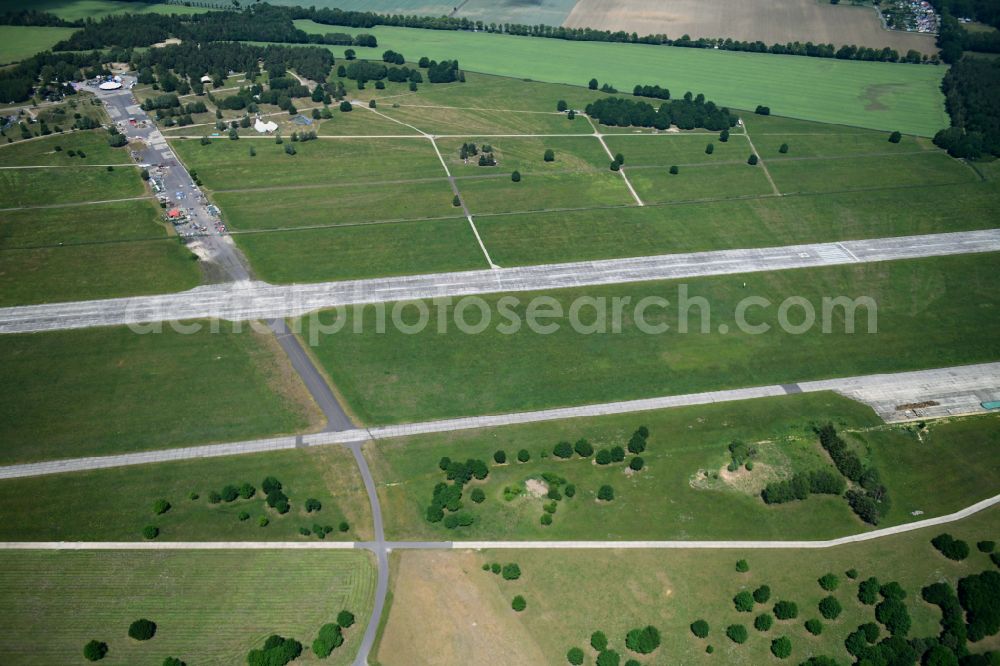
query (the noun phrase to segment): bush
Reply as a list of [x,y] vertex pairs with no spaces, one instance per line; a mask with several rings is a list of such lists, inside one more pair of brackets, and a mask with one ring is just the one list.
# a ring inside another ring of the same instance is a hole
[[773,626],[773,616],[767,612],[759,615],[755,618],[754,625],[755,629],[762,632],[767,631]]
[[277,635],[273,635],[267,638],[262,649],[252,649],[247,656],[247,666],[284,666],[299,657],[302,651],[302,644],[295,640]]
[[796,619],[798,613],[797,604],[789,601],[781,600],[775,604],[773,611],[776,618],[780,620]]
[[907,595],[905,591],[899,584],[898,582],[893,581],[883,585],[878,589],[882,597],[889,599],[889,598],[901,601],[905,599]]
[[603,450],[598,451],[595,458],[596,462],[600,465],[606,465],[612,463],[612,456],[610,451],[606,449],[601,449]]
[[312,649],[315,655],[321,659],[328,657],[332,651],[343,644],[344,640],[341,626],[338,624],[329,623],[324,625],[320,628],[318,636],[312,643]]
[[710,629],[709,624],[703,619],[698,619],[690,625],[690,630],[696,637],[704,639],[708,636]]
[[512,609],[517,612],[521,612],[525,610],[526,606],[526,601],[522,595],[518,595],[513,598],[512,603]]
[[502,576],[505,580],[515,580],[519,579],[521,575],[521,571],[519,567],[516,563],[511,563],[504,566],[503,567],[501,572]]
[[873,576],[859,584],[858,595],[858,600],[865,605],[872,605],[876,603],[880,589],[879,580]]
[[310,536],[311,532],[310,528],[304,527],[300,527],[298,531],[300,535],[305,536]]
[[634,471],[639,471],[643,469],[644,465],[644,458],[636,456],[630,460],[629,467],[631,469]]
[[596,666],[618,666],[620,662],[620,656],[615,650],[604,650],[599,653],[596,660]]
[[757,155],[755,154],[750,154],[749,158],[748,156],[747,164],[754,166],[758,163],[759,159]]
[[905,638],[909,631],[911,624],[911,620],[905,605],[901,600],[893,598],[887,598],[875,606],[875,618],[894,636]]
[[574,446],[574,451],[581,457],[588,457],[592,455],[594,451],[593,446],[585,439],[579,439]]
[[304,507],[307,513],[311,513],[315,511],[321,511],[322,505],[320,501],[314,498],[310,498],[305,501]]
[[965,609],[968,626],[968,638],[972,641],[978,641],[987,636],[992,636],[1000,630],[1000,573],[990,570],[977,575],[971,575],[959,580],[958,585],[958,596],[961,606]]
[[347,610],[342,610],[337,614],[336,621],[338,625],[345,629],[350,627],[354,624],[355,620],[354,614]]
[[994,552],[995,546],[995,541],[980,541],[976,543],[978,551],[985,553],[990,553]]
[[353,108],[350,102],[345,100],[340,103],[339,108],[340,112],[350,112]]
[[819,619],[813,618],[805,621],[805,627],[808,632],[813,635],[819,635],[822,633],[823,627],[822,623]]
[[783,154],[787,154],[789,150],[789,147],[787,143],[782,143],[779,148],[779,153]]
[[280,491],[283,487],[280,481],[276,477],[268,476],[262,481],[262,489],[265,495],[270,494],[275,491]]
[[611,458],[613,462],[622,462],[625,457],[625,453],[624,449],[620,446],[613,446],[610,451]]
[[854,570],[853,568],[846,571],[845,574],[849,579],[853,580],[857,579],[859,573],[855,568]]
[[595,631],[591,636],[590,644],[593,649],[600,652],[606,649],[608,644],[608,640],[605,634],[601,631]]
[[728,129],[723,129],[720,133],[719,137],[719,141],[722,142],[727,142],[729,138],[730,134]]
[[609,485],[604,485],[600,487],[597,496],[598,499],[604,501],[612,501],[614,498],[614,489]]
[[520,449],[517,455],[518,462],[525,463],[530,460],[530,453],[525,449]]
[[581,666],[584,662],[585,655],[582,649],[578,647],[574,647],[569,649],[566,656],[568,663],[574,666]]
[[547,526],[551,525],[553,521],[552,517],[550,513],[544,513],[540,518],[540,522],[543,526]]
[[610,164],[610,170],[616,172],[620,170],[620,166],[618,162],[613,160]]
[[769,115],[770,111],[769,107],[760,105],[758,105],[755,110],[755,114],[762,115]]
[[143,641],[151,639],[156,634],[156,624],[148,619],[142,618],[131,623],[128,630],[128,636],[136,640]]
[[188,496],[191,501],[195,501],[199,499],[200,496],[199,493],[193,491],[191,492],[190,492]]
[[753,591],[753,596],[755,601],[762,604],[767,602],[770,598],[771,593],[770,589],[768,585],[762,585]]
[[893,131],[890,135],[888,141],[891,143],[898,144],[901,140],[901,133],[898,131]]
[[213,504],[217,504],[221,502],[221,495],[217,492],[213,490],[209,492],[208,497],[209,502]]
[[517,183],[521,181],[521,174],[516,170],[512,172],[511,177],[511,181],[515,183]]
[[185,662],[178,658],[174,657],[168,657],[164,659],[162,666],[187,666]]
[[714,152],[714,144],[710,143],[706,145],[705,153],[711,156]]
[[744,590],[740,592],[732,599],[736,610],[739,612],[752,612],[754,605],[754,599],[749,591]]
[[773,640],[770,648],[773,655],[780,659],[784,659],[790,656],[792,649],[791,641],[786,637],[783,636]]
[[[239,488],[239,494],[242,499],[250,499],[256,495],[256,489],[253,485],[248,482],[244,482]],[[319,510],[320,506],[315,509]],[[311,500],[318,502],[316,500]]]
[[[243,521],[245,521],[249,519],[250,515],[247,511],[241,511],[238,515],[238,520],[242,522]],[[308,534],[308,530],[307,529],[306,534]]]
[[153,512],[157,515],[161,515],[167,512],[171,508],[171,504],[165,499],[160,499],[155,502],[153,508]]
[[835,591],[839,585],[839,579],[834,573],[827,573],[818,579],[818,582],[824,591]]
[[626,647],[630,650],[639,654],[649,654],[656,650],[659,646],[661,641],[660,632],[654,627],[650,625],[643,628],[631,629],[626,636]]
[[553,162],[555,158],[554,150],[548,149],[544,153],[543,160],[546,162]]
[[672,175],[677,175],[679,172],[679,167],[675,165],[671,165],[669,169],[669,173]]
[[563,112],[567,110],[568,106],[567,102],[563,100],[559,100],[556,107],[558,112]]
[[745,559],[741,559],[736,562],[735,568],[737,572],[744,573],[749,571],[749,564]]
[[567,484],[563,490],[565,497],[570,498],[575,496],[576,489],[574,484]]
[[951,560],[960,561],[968,557],[970,550],[968,544],[964,541],[954,539],[949,533],[943,533],[934,538],[931,542],[934,547],[946,557]]
[[648,430],[645,426],[642,426],[634,432],[629,441],[627,447],[629,452],[635,454],[640,454],[644,452],[647,446]]
[[832,596],[827,596],[820,601],[818,606],[821,614],[825,619],[832,620],[836,619],[842,613],[842,606],[836,598]]
[[149,525],[144,527],[142,531],[143,537],[150,540],[157,538],[160,532],[158,527]]
[[262,527],[267,527],[269,524],[269,519],[265,516],[261,516],[258,522],[259,526]]
[[505,451],[501,450],[497,450],[493,455],[494,461],[498,464],[505,464],[507,459]]
[[473,502],[478,503],[482,503],[486,499],[485,492],[480,488],[474,488],[470,494],[470,498]]
[[573,456],[573,446],[568,441],[562,441],[554,446],[553,453],[554,455],[562,459],[567,459]]
[[727,627],[726,632],[726,636],[735,643],[740,644],[744,643],[748,637],[748,632],[745,626],[740,624],[734,624]]
[[83,653],[84,657],[89,661],[97,661],[103,659],[106,655],[108,651],[108,647],[106,643],[95,640],[91,640],[84,646]]
[[239,496],[239,489],[232,485],[226,485],[221,492],[221,496],[224,501],[228,503],[236,500]]

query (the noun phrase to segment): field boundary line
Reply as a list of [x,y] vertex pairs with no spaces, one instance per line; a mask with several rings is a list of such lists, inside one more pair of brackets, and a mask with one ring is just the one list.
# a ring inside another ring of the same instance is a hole
[[769,171],[764,160],[755,147],[750,136],[746,123],[741,121],[743,128],[743,133],[747,140],[752,152],[752,154],[756,156],[759,163],[773,190],[774,196],[782,196]]
[[[619,165],[618,171],[637,204],[640,208],[645,205],[636,192],[628,178],[622,165]],[[611,152],[604,140],[603,136],[598,130],[588,115],[582,114],[587,120],[593,129],[593,134],[599,141],[609,158],[614,161],[615,157]]]
[[132,201],[151,200],[155,200],[154,195],[145,195],[141,196],[127,198],[107,200],[77,202],[58,204],[50,204],[35,206],[25,206],[9,208],[0,208],[0,212],[10,212],[24,210],[33,210],[72,207],[84,205],[96,205],[123,202]]

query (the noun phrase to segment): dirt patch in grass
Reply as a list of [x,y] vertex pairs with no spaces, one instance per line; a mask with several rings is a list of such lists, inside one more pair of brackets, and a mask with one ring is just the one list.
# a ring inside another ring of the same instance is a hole
[[378,661],[385,666],[420,664],[541,664],[547,661],[535,641],[527,632],[516,613],[510,609],[510,598],[524,591],[522,583],[505,581],[481,568],[482,558],[478,554],[424,551],[401,552],[392,605],[378,653]]
[[549,489],[547,484],[543,481],[538,479],[528,479],[525,484],[526,490],[529,495],[536,498],[544,497],[548,492]]

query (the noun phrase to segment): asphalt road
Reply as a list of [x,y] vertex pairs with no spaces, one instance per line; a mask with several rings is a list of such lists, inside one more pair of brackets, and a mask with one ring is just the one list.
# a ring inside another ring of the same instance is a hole
[[1000,251],[1000,228],[976,231],[763,248],[729,250],[420,275],[350,281],[276,286],[260,281],[209,285],[175,294],[0,308],[0,333],[18,333],[187,319],[216,318],[232,321],[292,317],[335,306],[506,292],[518,292],[794,269]]

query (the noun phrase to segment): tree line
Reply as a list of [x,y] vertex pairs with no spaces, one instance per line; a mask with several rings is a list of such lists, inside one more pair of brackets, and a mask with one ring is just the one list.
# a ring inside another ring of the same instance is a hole
[[693,97],[692,92],[687,92],[682,99],[675,99],[661,104],[658,109],[647,102],[615,97],[610,97],[593,102],[586,107],[586,113],[603,125],[626,127],[630,126],[649,127],[664,130],[674,124],[682,129],[702,128],[714,131],[722,130],[736,125],[737,117],[725,107],[718,107],[714,102],[706,101],[703,93]]
[[952,66],[942,82],[942,90],[945,95],[946,108],[951,118],[951,127],[940,131],[934,136],[934,143],[955,157],[976,159],[986,154],[1000,156],[1000,61],[969,58],[965,58]]

